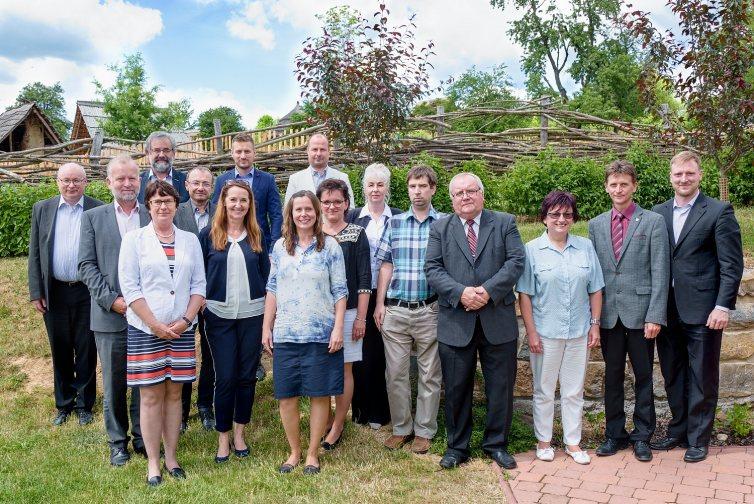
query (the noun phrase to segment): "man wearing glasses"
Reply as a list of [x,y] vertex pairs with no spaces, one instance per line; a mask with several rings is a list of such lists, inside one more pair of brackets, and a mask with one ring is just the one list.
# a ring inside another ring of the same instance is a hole
[[163,180],[171,184],[178,192],[181,203],[186,202],[189,198],[189,194],[185,186],[186,174],[173,169],[173,161],[175,157],[176,147],[175,141],[169,133],[162,131],[157,131],[150,134],[145,142],[145,150],[146,156],[150,164],[150,170],[142,172],[140,176],[140,190],[138,196],[138,200],[140,204],[144,204],[144,194],[148,183],[154,180]]
[[93,333],[90,329],[90,298],[88,289],[78,278],[78,258],[81,217],[84,211],[104,203],[83,194],[88,181],[83,167],[73,162],[60,166],[57,175],[57,183],[60,195],[36,203],[33,208],[29,250],[28,273],[30,298],[33,305],[43,316],[51,348],[54,379],[54,392],[57,414],[52,423],[56,426],[63,425],[75,409],[81,426],[93,422],[92,410],[96,395],[96,349]]

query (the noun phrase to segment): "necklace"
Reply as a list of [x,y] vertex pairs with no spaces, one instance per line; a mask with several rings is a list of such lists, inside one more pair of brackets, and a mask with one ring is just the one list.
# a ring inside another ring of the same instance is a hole
[[166,235],[162,235],[157,232],[155,228],[155,233],[159,238],[168,239],[174,236],[175,232],[173,230],[170,234]]

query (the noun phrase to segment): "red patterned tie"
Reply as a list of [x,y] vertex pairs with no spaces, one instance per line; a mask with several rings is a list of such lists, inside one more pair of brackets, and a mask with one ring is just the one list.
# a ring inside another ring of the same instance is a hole
[[623,241],[623,227],[622,223],[625,218],[624,214],[618,213],[616,218],[613,219],[612,224],[612,244],[614,253],[616,260],[620,259],[621,252]]
[[467,220],[468,230],[467,236],[469,248],[472,256],[476,256],[477,240],[477,236],[474,230],[474,220],[472,219]]

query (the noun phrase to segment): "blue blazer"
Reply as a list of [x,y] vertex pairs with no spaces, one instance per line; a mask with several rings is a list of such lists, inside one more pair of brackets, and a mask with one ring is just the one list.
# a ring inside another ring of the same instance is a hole
[[[186,173],[180,172],[173,168],[172,171],[172,185],[178,192],[181,204],[182,203],[189,200],[189,194],[185,186],[186,178]],[[140,204],[144,204],[144,196],[146,187],[148,183],[149,170],[146,170],[140,174],[140,188],[138,196],[138,201]]]
[[[198,235],[199,240],[202,250],[206,275],[206,300],[225,302],[226,298],[228,246],[223,250],[219,251],[214,248],[210,235],[211,226],[206,226]],[[270,259],[264,244],[260,253],[254,252],[246,239],[239,243],[246,261],[246,266],[251,300],[266,296],[266,285],[270,270]]]
[[[271,251],[274,244],[281,236],[282,220],[282,204],[274,176],[255,167],[253,174],[252,190],[254,197],[256,217],[264,237],[264,243],[266,250]],[[211,200],[213,204],[217,203],[222,189],[228,180],[235,179],[235,168],[217,177],[214,192]]]

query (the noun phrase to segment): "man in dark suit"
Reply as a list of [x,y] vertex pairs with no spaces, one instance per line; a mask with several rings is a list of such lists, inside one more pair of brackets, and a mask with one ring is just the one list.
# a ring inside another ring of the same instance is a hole
[[483,449],[499,465],[507,469],[517,467],[514,458],[507,452],[508,436],[512,420],[513,394],[517,366],[516,361],[518,332],[513,287],[523,271],[524,261],[524,248],[512,214],[484,210],[484,190],[481,180],[472,173],[460,173],[450,181],[450,190],[455,215],[435,222],[430,230],[425,267],[428,282],[439,295],[439,313],[437,334],[445,394],[445,412],[448,447],[440,462],[442,468],[452,468],[468,460],[472,427],[472,402],[474,379],[478,352],[484,378],[487,407],[486,427],[482,444]]
[[[599,260],[605,281],[600,327],[602,353],[605,363],[605,394],[606,440],[596,451],[597,456],[610,456],[632,443],[635,457],[641,462],[653,459],[649,443],[656,425],[653,390],[653,370],[655,339],[662,325],[667,325],[666,309],[669,279],[669,247],[665,222],[660,215],[644,210],[633,201],[633,195],[637,189],[636,168],[628,161],[618,160],[611,163],[605,170],[605,188],[612,201],[612,208],[589,221],[589,235]],[[629,435],[625,428],[624,391],[626,359],[627,354],[630,359],[634,377],[635,403],[633,417],[633,432]]]
[[[188,201],[179,205],[174,218],[174,223],[179,229],[193,233],[198,236],[199,232],[211,223],[216,207],[210,200],[213,184],[213,175],[207,167],[196,167],[187,173],[186,187],[190,197]],[[213,361],[206,337],[203,315],[200,311],[198,326],[200,335],[201,357],[201,366],[198,380],[197,405],[199,416],[203,426],[206,430],[213,430],[215,426],[215,419],[213,409],[214,385],[214,372]],[[181,426],[181,432],[185,431],[188,426],[192,388],[192,383],[184,383],[182,394],[183,416]]]
[[[93,332],[102,369],[104,394],[103,415],[110,445],[110,461],[112,465],[122,466],[129,460],[128,441],[129,410],[127,400],[126,360],[127,356],[127,339],[126,304],[120,289],[118,270],[118,262],[122,238],[126,233],[149,223],[150,217],[146,208],[138,204],[137,199],[139,188],[138,166],[128,155],[122,155],[112,159],[107,167],[107,183],[114,197],[114,202],[88,211],[82,215],[78,267],[79,277],[88,288],[91,298],[91,316],[90,325]],[[131,395],[130,414],[134,451],[146,456],[139,424],[139,388],[133,387]]]
[[722,334],[729,321],[729,311],[734,309],[738,290],[743,271],[743,258],[740,228],[731,205],[704,195],[699,189],[702,176],[700,157],[695,153],[685,150],[671,160],[670,181],[675,193],[674,197],[652,209],[664,217],[669,235],[671,284],[668,303],[668,328],[662,330],[657,340],[658,354],[672,417],[665,438],[651,444],[652,449],[667,450],[679,446],[688,446],[684,458],[685,462],[697,462],[706,459],[717,404],[719,383],[719,364]]
[[99,206],[103,202],[83,195],[88,181],[83,166],[68,162],[60,167],[57,174],[57,182],[60,195],[35,203],[33,209],[29,249],[28,272],[30,299],[36,310],[42,313],[51,347],[54,379],[54,392],[57,414],[52,423],[57,426],[66,422],[72,411],[76,411],[81,426],[93,422],[92,410],[96,396],[96,350],[93,333],[90,329],[90,303],[89,292],[78,276],[78,258],[81,218],[84,211]]
[[255,157],[255,150],[252,136],[247,133],[240,133],[233,138],[231,153],[235,164],[235,168],[224,173],[217,178],[212,199],[213,204],[217,203],[222,189],[229,180],[242,180],[251,186],[254,197],[256,217],[264,236],[264,244],[269,254],[276,240],[281,237],[282,217],[282,207],[280,197],[274,176],[261,170],[253,165]]
[[173,169],[173,162],[176,152],[176,144],[174,139],[169,133],[161,131],[157,131],[150,134],[145,141],[145,153],[151,167],[150,169],[141,173],[140,178],[140,187],[137,200],[140,204],[144,204],[144,194],[148,183],[154,180],[164,180],[171,184],[179,193],[180,202],[185,202],[190,198],[185,184],[186,174]]

